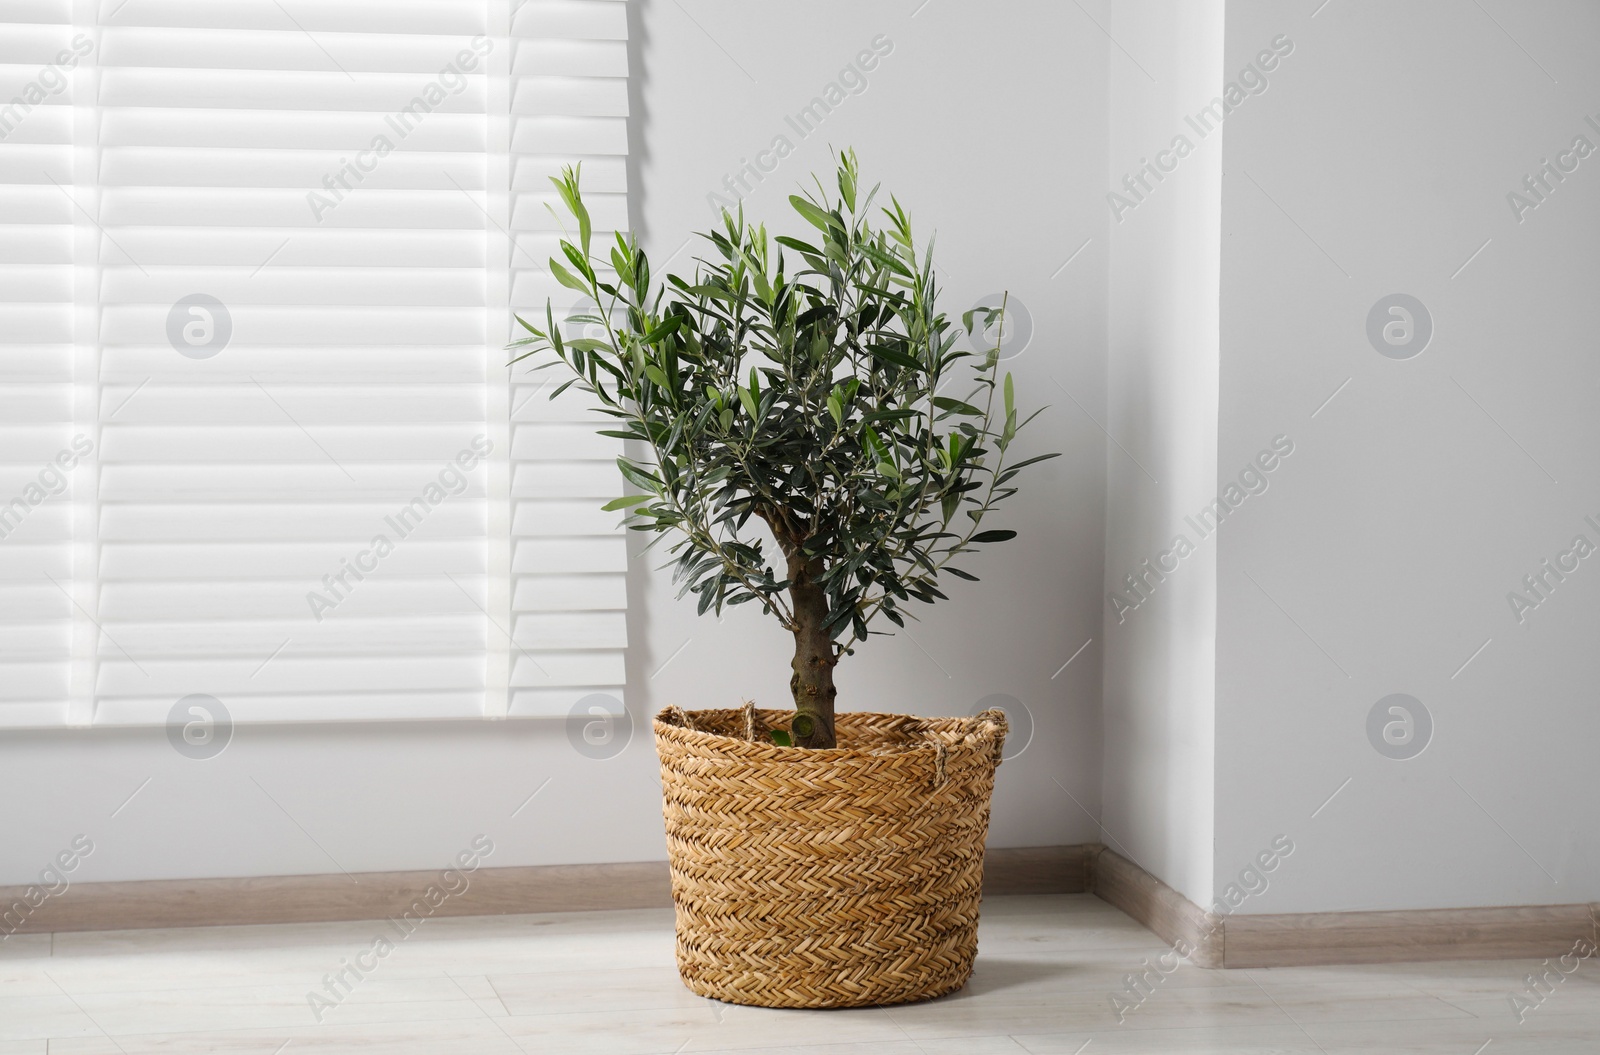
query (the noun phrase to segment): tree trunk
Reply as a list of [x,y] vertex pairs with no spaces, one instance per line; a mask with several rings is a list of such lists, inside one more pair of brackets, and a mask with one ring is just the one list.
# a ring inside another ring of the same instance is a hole
[[814,577],[821,574],[823,567],[821,560],[802,564],[797,557],[790,562],[790,592],[795,623],[795,653],[792,665],[791,687],[796,713],[791,729],[795,746],[823,749],[835,747],[834,708],[836,693],[833,676],[837,658],[830,635],[822,628],[828,614],[828,602],[825,591],[814,584]]

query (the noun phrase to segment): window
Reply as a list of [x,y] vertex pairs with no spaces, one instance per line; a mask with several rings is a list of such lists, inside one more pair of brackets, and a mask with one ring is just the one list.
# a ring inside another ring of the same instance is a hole
[[626,225],[627,20],[621,0],[6,0],[0,19],[0,624],[0,727],[162,723],[177,699],[194,692],[220,698],[237,721],[296,721],[564,714],[571,701],[593,690],[621,694],[625,555],[616,517],[598,509],[617,489],[613,447],[593,436],[590,412],[577,398],[548,402],[536,376],[504,368],[512,307],[526,312],[558,292],[543,266],[558,238],[547,177],[581,160],[598,227]]

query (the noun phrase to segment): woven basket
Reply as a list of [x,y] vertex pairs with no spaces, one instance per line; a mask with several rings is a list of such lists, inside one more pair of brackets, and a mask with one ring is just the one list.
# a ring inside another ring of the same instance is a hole
[[791,711],[745,710],[662,711],[653,723],[661,765],[680,974],[691,991],[727,1002],[768,1007],[821,1008],[893,1004],[935,997],[961,988],[970,976],[976,951],[984,851],[994,777],[1007,727],[1003,711],[988,710],[973,718],[927,718],[871,713],[840,713],[836,719],[837,749],[815,750],[774,746],[766,731],[787,724]]

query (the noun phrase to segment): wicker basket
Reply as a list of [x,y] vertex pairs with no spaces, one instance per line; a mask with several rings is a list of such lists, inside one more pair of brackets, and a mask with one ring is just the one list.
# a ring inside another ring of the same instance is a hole
[[653,723],[661,765],[680,974],[691,991],[727,1002],[768,1007],[819,1008],[882,1005],[932,998],[961,988],[970,976],[976,951],[984,851],[994,777],[1007,727],[1003,712],[990,709],[973,718],[929,718],[844,712],[835,719],[839,748],[819,751],[773,746],[766,731],[786,724],[791,711],[742,710],[662,711]]

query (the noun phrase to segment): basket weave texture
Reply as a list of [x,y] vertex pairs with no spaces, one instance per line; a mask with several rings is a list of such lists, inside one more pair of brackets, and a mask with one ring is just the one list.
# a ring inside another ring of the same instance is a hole
[[961,988],[970,976],[976,952],[984,850],[994,778],[1007,728],[1003,712],[991,709],[971,718],[929,718],[858,712],[836,715],[837,749],[778,748],[766,737],[769,729],[786,725],[792,711],[744,710],[662,711],[653,722],[661,768],[680,975],[692,992],[728,1002],[768,1007],[821,1008],[894,1004],[935,997]]

